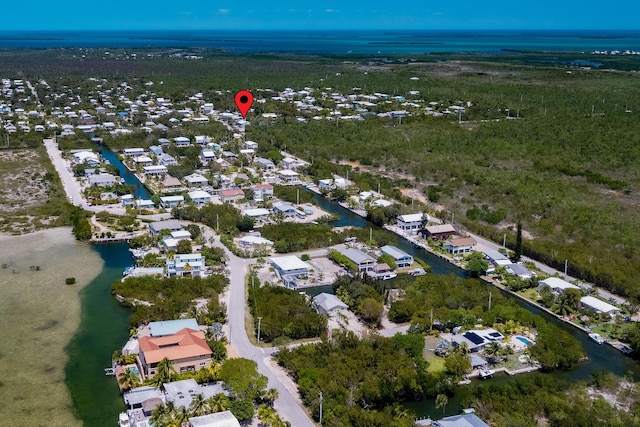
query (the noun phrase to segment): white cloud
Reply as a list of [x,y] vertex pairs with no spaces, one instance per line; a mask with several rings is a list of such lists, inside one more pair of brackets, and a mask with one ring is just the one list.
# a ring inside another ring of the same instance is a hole
[[334,9],[326,9],[325,12],[329,13],[333,13],[334,11]]
[[225,9],[221,8],[222,9],[218,9],[218,13],[224,15],[229,13],[230,11],[229,9]]

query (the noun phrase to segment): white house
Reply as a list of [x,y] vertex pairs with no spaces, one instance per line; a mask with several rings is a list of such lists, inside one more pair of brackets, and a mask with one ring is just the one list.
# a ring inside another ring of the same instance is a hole
[[274,194],[274,189],[272,185],[268,184],[258,184],[251,187],[254,193],[254,201],[261,201],[267,199],[273,198]]
[[212,196],[208,193],[204,191],[200,190],[196,190],[188,193],[188,195],[194,203],[195,203],[199,206],[208,203],[210,203],[212,199]]
[[194,174],[187,175],[184,179],[189,187],[200,187],[208,184],[208,182],[207,178],[197,173],[192,173]]
[[143,148],[126,148],[123,150],[123,154],[130,157],[137,157],[141,156],[145,154],[145,152]]
[[354,248],[350,248],[340,252],[349,259],[357,265],[359,272],[369,272],[373,271],[375,263],[375,259],[374,258],[359,250]]
[[174,219],[171,220],[159,221],[149,223],[149,229],[152,236],[159,235],[160,231],[165,229],[171,232],[175,231],[182,230],[182,227],[178,221]]
[[187,147],[191,145],[190,139],[186,137],[177,137],[173,139],[173,140],[176,147]]
[[348,306],[334,295],[327,293],[321,293],[314,297],[312,303],[314,307],[319,314],[325,314],[332,315],[336,314],[341,311],[348,309]]
[[291,256],[273,257],[271,259],[271,263],[279,277],[283,280],[285,286],[292,288],[296,288],[297,279],[308,274],[311,269],[310,265],[300,259],[296,256],[292,255]]
[[241,426],[238,420],[229,410],[201,416],[189,417],[189,425],[192,427],[239,427]]
[[415,214],[411,214],[399,215],[396,220],[397,220],[397,225],[401,230],[416,233],[422,226],[424,215],[423,213],[417,213]]
[[280,180],[283,184],[295,184],[299,182],[299,174],[296,172],[292,170],[285,169],[277,172],[278,176]]
[[156,176],[165,175],[168,171],[167,167],[163,165],[153,165],[151,166],[145,166],[143,167],[143,171],[145,175]]
[[550,277],[540,281],[538,287],[539,292],[546,286],[552,289],[553,293],[561,293],[568,289],[574,289],[578,290],[581,288],[579,287],[556,277]]
[[202,149],[200,155],[201,160],[204,162],[209,162],[215,160],[217,158],[214,150],[210,149]]
[[204,272],[205,260],[203,255],[199,253],[194,253],[190,254],[178,254],[174,255],[173,259],[166,259],[167,277],[176,276],[182,277],[185,276],[202,276]]
[[267,220],[270,212],[268,209],[261,208],[258,208],[254,209],[250,209],[244,210],[242,211],[244,215],[251,218],[256,222],[263,222]]
[[168,166],[174,166],[178,165],[178,163],[176,159],[172,156],[166,153],[157,156],[158,162],[159,165]]
[[246,197],[242,189],[231,189],[229,190],[221,190],[220,195],[222,203],[234,203]]
[[588,308],[598,313],[604,313],[608,314],[612,317],[616,316],[620,314],[620,310],[619,308],[601,300],[592,296],[585,296],[580,299],[580,304],[584,307]]
[[149,157],[145,155],[140,155],[133,158],[133,161],[136,166],[140,166],[144,167],[145,166],[149,166],[153,165],[153,160]]
[[251,249],[269,249],[274,246],[274,242],[260,236],[248,235],[249,236],[244,236],[237,240],[240,247]]
[[101,186],[110,186],[115,185],[116,181],[116,177],[111,174],[94,174],[87,177],[89,185],[94,186],[92,185]]
[[283,213],[285,217],[295,217],[296,213],[296,210],[294,206],[289,203],[285,202],[277,202],[279,203],[274,203],[272,206],[274,212],[277,213]]
[[450,240],[446,240],[443,244],[444,249],[451,254],[454,255],[468,254],[474,251],[478,241],[472,238],[468,237],[466,238],[459,238]]
[[184,203],[184,196],[180,195],[177,195],[173,196],[164,196],[160,197],[160,204],[163,208],[167,209],[175,207]]
[[99,165],[100,161],[98,155],[91,151],[80,151],[73,154],[74,160],[77,163],[81,163],[93,165]]

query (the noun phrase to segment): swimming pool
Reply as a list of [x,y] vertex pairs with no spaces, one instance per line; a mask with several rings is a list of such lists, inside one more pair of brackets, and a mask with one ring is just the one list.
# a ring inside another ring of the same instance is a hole
[[519,341],[523,343],[528,346],[528,345],[533,344],[527,338],[520,336],[516,336],[515,338]]

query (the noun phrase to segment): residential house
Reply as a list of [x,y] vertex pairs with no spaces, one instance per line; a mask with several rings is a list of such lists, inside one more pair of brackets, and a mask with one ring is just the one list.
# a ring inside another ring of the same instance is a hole
[[396,263],[397,267],[406,267],[410,266],[413,262],[413,257],[407,253],[394,246],[389,245],[385,245],[380,249],[383,254],[391,255]]
[[451,416],[443,418],[440,420],[433,422],[433,427],[490,427],[483,420],[473,413],[473,409],[469,410],[465,410],[463,414],[459,415]]
[[363,252],[358,249],[353,248],[349,248],[340,252],[345,256],[357,265],[358,271],[363,272],[373,272],[376,259]]
[[318,182],[318,188],[321,190],[329,191],[333,189],[334,188],[333,179],[320,179]]
[[178,163],[176,159],[172,156],[166,153],[157,156],[158,164],[164,166],[174,166],[178,165]]
[[182,183],[176,178],[166,173],[162,182],[162,193],[175,193],[183,191]]
[[166,209],[170,209],[178,206],[183,204],[184,202],[184,196],[180,195],[175,195],[171,196],[164,196],[160,197],[160,206]]
[[217,159],[217,157],[214,150],[210,149],[202,149],[200,153],[200,158],[203,163],[207,163],[211,161],[213,161]]
[[288,157],[284,157],[286,158],[282,159],[281,164],[282,168],[289,170],[293,170],[300,166],[300,162],[293,158]]
[[91,151],[79,151],[74,153],[73,154],[74,162],[80,164],[86,164],[93,167],[96,167],[100,165],[100,160],[97,154]]
[[262,223],[267,221],[270,213],[269,210],[262,208],[258,208],[254,209],[250,209],[244,210],[242,212],[244,215],[253,219],[255,223]]
[[573,289],[580,290],[580,287],[579,287],[559,278],[555,277],[550,277],[540,281],[538,287],[538,293],[545,287],[549,287],[554,293],[559,294],[563,292],[568,289]]
[[127,195],[122,195],[120,199],[121,199],[122,207],[133,206],[134,202],[134,195],[130,194],[125,194]]
[[244,145],[247,149],[250,149],[257,150],[258,146],[258,143],[253,141],[246,141],[245,140]]
[[270,170],[274,170],[275,166],[274,162],[268,159],[257,157],[255,160],[256,164],[257,163],[261,170],[266,170],[264,171]]
[[411,214],[399,215],[396,219],[397,221],[397,225],[400,230],[416,233],[422,226],[425,215],[422,213],[417,213],[415,214]]
[[468,254],[474,251],[478,241],[472,238],[468,237],[466,238],[459,238],[450,240],[446,240],[443,244],[443,248],[449,253],[453,255],[457,255]]
[[503,334],[492,328],[486,328],[488,329],[476,330],[472,330],[459,334],[453,336],[452,339],[454,345],[459,346],[465,343],[471,353],[480,351],[492,342],[496,342],[500,343],[504,338]]
[[149,147],[149,152],[157,156],[164,154],[164,152],[161,146],[157,145],[155,145]]
[[510,274],[518,277],[521,279],[526,280],[530,279],[535,275],[531,271],[521,264],[510,264],[505,266],[506,272]]
[[195,136],[195,143],[198,145],[202,146],[206,145],[211,142],[211,138],[208,136]]
[[190,276],[198,276],[202,277],[204,273],[205,261],[204,256],[199,253],[193,253],[191,254],[178,254],[174,255],[173,259],[167,259],[166,261],[167,277],[177,276],[179,277]]
[[274,196],[274,189],[272,185],[268,184],[258,184],[251,187],[254,193],[254,201],[258,202],[261,201],[273,198]]
[[165,358],[172,362],[172,367],[175,372],[180,373],[190,370],[195,371],[207,367],[211,362],[212,352],[206,342],[205,336],[202,331],[185,328],[172,335],[157,337],[146,336],[140,337],[138,341],[140,350],[139,355],[141,366],[146,377],[154,376],[157,372],[157,366]]
[[299,183],[299,174],[296,172],[292,170],[285,169],[277,172],[280,182],[285,185],[291,185]]
[[143,172],[145,175],[154,176],[160,176],[165,174],[169,172],[166,166],[162,165],[153,165],[151,166],[144,166],[143,168]]
[[135,200],[134,205],[136,209],[151,209],[155,207],[155,205],[153,201],[149,199],[139,199]]
[[207,415],[194,417],[190,417],[189,420],[190,427],[239,427],[241,426],[238,420],[229,410],[221,412],[213,413]]
[[90,186],[111,186],[115,185],[116,181],[116,177],[111,174],[94,174],[87,177],[88,182]]
[[141,155],[133,158],[133,161],[136,166],[141,166],[141,167],[154,165],[153,164],[153,160],[149,157],[145,155]]
[[424,238],[429,238],[441,240],[444,240],[456,233],[454,227],[450,224],[444,224],[440,225],[428,226],[418,232],[418,234]]
[[184,179],[189,187],[191,188],[204,186],[208,184],[208,179],[203,176],[202,175],[197,173],[193,173],[184,177]]
[[274,244],[274,242],[262,237],[254,235],[249,235],[241,237],[238,241],[238,245],[243,248],[247,249],[251,249],[268,250],[272,248]]
[[620,310],[619,308],[592,296],[585,296],[580,299],[580,304],[582,307],[590,309],[599,314],[604,313],[609,314],[612,318],[620,314]]
[[197,205],[200,206],[211,202],[212,198],[212,196],[208,193],[204,191],[200,190],[196,190],[188,193],[188,195],[193,202]]
[[275,214],[280,213],[284,214],[285,217],[290,218],[291,218],[296,216],[296,210],[294,206],[289,203],[285,202],[280,202],[276,203],[273,203],[272,208]]
[[283,280],[285,286],[294,289],[297,287],[297,280],[302,277],[307,275],[311,269],[311,266],[296,256],[290,255],[291,256],[271,257],[271,263],[279,277]]
[[173,140],[176,147],[187,147],[191,146],[191,143],[189,138],[185,137],[177,137],[173,139]]
[[511,260],[505,255],[498,251],[493,249],[484,249],[483,252],[488,261],[493,265],[498,266],[506,266],[512,264]]
[[314,307],[319,314],[323,314],[334,315],[344,310],[348,310],[348,306],[337,297],[335,295],[327,293],[320,293],[313,298],[312,303]]
[[145,154],[145,150],[142,148],[125,148],[122,153],[126,156],[133,157],[137,157],[141,156]]
[[182,227],[178,221],[174,219],[170,219],[172,220],[158,221],[149,223],[149,229],[152,236],[159,235],[160,231],[165,229],[171,231],[169,232],[175,231],[182,230]]
[[222,190],[220,193],[222,203],[235,203],[240,200],[245,198],[244,190],[238,189],[231,189],[229,190]]

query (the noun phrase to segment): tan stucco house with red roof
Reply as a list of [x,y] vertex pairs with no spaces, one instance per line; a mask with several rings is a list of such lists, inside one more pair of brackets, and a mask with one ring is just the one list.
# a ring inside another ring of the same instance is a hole
[[206,342],[204,332],[186,328],[184,328],[172,335],[157,337],[151,337],[147,336],[139,338],[139,356],[141,364],[145,377],[149,377],[155,375],[157,371],[157,366],[159,362],[166,358],[173,362],[173,369],[179,373],[188,370],[197,371],[209,365],[212,357],[212,351]]

